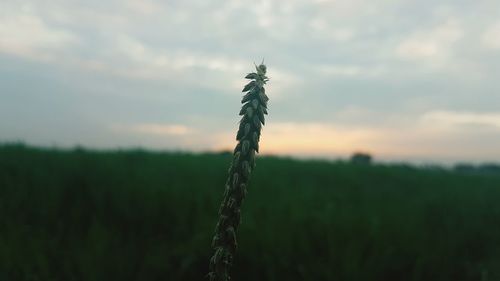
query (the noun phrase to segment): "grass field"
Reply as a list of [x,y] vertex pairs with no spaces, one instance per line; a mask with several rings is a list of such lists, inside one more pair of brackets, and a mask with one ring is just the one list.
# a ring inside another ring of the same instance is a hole
[[[238,234],[239,245],[232,276],[236,281],[259,280],[500,280],[500,174],[466,174],[443,170],[425,170],[400,165],[354,165],[346,162],[302,161],[269,157],[260,157],[253,175],[248,195],[243,205],[242,224]],[[68,151],[32,148],[21,145],[2,145],[0,149],[0,280],[86,280],[204,280],[211,251],[210,245],[230,158],[229,154],[154,153],[137,150],[95,152],[80,149]]]

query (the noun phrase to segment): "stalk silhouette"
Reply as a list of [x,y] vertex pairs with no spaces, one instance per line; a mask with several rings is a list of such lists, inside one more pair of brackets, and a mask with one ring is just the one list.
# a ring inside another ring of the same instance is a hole
[[245,94],[242,99],[243,106],[239,114],[242,116],[236,138],[238,142],[234,150],[233,159],[229,170],[229,174],[225,186],[224,196],[219,211],[219,217],[212,242],[214,253],[210,261],[210,271],[208,275],[211,281],[226,281],[230,280],[229,270],[232,264],[237,246],[236,234],[240,221],[241,214],[240,209],[244,198],[247,192],[247,185],[249,181],[251,172],[255,166],[255,155],[259,150],[259,142],[262,126],[265,122],[264,115],[267,114],[267,107],[268,97],[266,96],[264,86],[269,79],[265,76],[267,68],[263,63],[256,67],[256,72],[250,73],[244,78],[252,80],[242,90]]

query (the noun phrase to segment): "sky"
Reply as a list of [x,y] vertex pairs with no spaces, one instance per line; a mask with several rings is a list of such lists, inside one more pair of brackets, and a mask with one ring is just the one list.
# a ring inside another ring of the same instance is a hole
[[159,150],[219,151],[234,148],[242,88],[246,82],[243,77],[264,59],[268,67],[269,115],[261,137],[261,153],[303,157],[346,158],[356,151],[371,153],[377,160],[443,163],[500,161],[500,2],[496,0],[425,0],[411,1],[375,0],[288,0],[226,1],[78,0],[1,0],[0,5],[0,142],[21,141],[32,145],[65,147],[116,148],[138,147]]

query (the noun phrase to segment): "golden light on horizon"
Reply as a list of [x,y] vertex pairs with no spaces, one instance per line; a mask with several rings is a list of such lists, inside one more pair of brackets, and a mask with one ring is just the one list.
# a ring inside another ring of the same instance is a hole
[[[379,138],[379,133],[372,129],[368,128],[358,129],[346,127],[339,127],[317,123],[293,123],[275,123],[267,125],[264,129],[261,136],[262,142],[260,153],[264,155],[274,154],[277,155],[316,155],[320,156],[349,154],[355,151],[371,151],[373,147],[370,147],[368,140]],[[225,133],[217,136],[216,141],[219,145],[214,148],[217,150],[227,150],[234,145],[232,133]]]
[[[457,114],[456,122],[449,121],[452,114],[445,114],[433,112],[425,114],[412,125],[407,127],[403,126],[346,126],[334,125],[323,123],[297,123],[289,122],[269,124],[263,129],[260,154],[265,155],[276,155],[309,156],[327,158],[342,156],[346,157],[355,152],[366,152],[382,159],[425,159],[442,158],[450,161],[459,160],[464,156],[473,159],[495,159],[495,155],[490,154],[491,144],[486,144],[473,150],[467,151],[463,150],[464,144],[469,144],[473,141],[468,133],[462,130],[458,121],[462,120],[465,114]],[[214,150],[230,150],[233,146],[234,135],[230,132],[217,135],[214,141],[217,145]],[[476,118],[475,121],[481,121],[483,118]],[[442,114],[445,118],[441,118]]]
[[269,125],[263,133],[265,138],[261,153],[266,154],[323,154],[327,153],[332,154],[343,154],[352,152],[354,150],[365,150],[369,148],[366,141],[370,139],[376,138],[378,133],[370,129],[358,129],[338,127],[317,123],[305,123],[301,124],[295,123],[279,123]]

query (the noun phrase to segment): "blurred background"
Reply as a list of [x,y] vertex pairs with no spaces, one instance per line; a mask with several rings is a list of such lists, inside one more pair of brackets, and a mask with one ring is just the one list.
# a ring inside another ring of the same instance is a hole
[[243,208],[243,222],[238,234],[240,245],[233,272],[236,280],[500,280],[500,118],[500,3],[495,0],[465,1],[318,0],[264,1],[172,1],[130,0],[122,1],[2,0],[0,8],[0,280],[202,280],[207,273],[211,241],[229,163],[237,129],[243,77],[264,59],[268,67],[269,117],[262,133],[261,152]]

